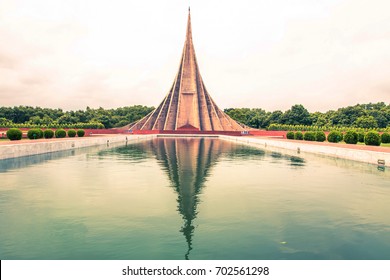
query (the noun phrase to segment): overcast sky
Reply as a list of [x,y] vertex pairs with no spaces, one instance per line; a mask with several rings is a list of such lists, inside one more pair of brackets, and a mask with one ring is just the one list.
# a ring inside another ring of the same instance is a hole
[[172,84],[178,68],[184,42],[188,8],[190,2],[194,43],[201,74],[209,92],[220,108],[241,107],[259,107],[270,111],[287,109],[296,104],[302,104],[311,111],[324,111],[358,103],[383,101],[390,104],[390,0],[229,0],[225,1],[207,0],[26,0],[0,0],[0,106],[28,105],[72,110],[93,107],[113,108],[138,104],[156,106],[160,103]]

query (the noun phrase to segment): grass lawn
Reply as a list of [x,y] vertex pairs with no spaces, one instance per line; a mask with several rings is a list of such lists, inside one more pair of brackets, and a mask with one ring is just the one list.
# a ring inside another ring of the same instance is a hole
[[[390,143],[386,143],[386,144],[383,143],[379,146],[384,147],[390,147]],[[358,142],[357,145],[364,145],[366,144],[362,142]],[[345,141],[339,143],[345,144],[347,143],[343,142]]]

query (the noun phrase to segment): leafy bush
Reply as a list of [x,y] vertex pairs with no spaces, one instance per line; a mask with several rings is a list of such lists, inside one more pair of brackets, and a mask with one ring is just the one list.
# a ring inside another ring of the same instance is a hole
[[289,132],[288,131],[286,135],[287,139],[294,139],[294,132],[290,131]]
[[295,131],[294,138],[296,140],[303,140],[303,133],[299,131],[297,131],[296,133]]
[[49,129],[46,130],[45,129],[43,133],[44,137],[44,138],[49,139],[53,138],[54,137],[54,133],[53,130]]
[[357,143],[359,139],[358,133],[357,132],[353,130],[349,130],[349,132],[348,130],[344,136],[344,141],[348,144],[357,144]]
[[280,125],[276,124],[272,123],[274,124],[270,124],[267,129],[267,130],[272,131],[280,130],[279,127],[279,126]]
[[384,143],[390,143],[390,133],[384,132],[381,136],[381,142]]
[[377,146],[379,146],[381,143],[381,138],[378,132],[374,131],[369,131],[365,136],[364,141],[366,145]]
[[66,136],[66,131],[63,129],[57,129],[55,132],[55,137],[58,138],[65,138]]
[[327,140],[329,141],[327,142],[337,143],[343,140],[343,134],[341,132],[337,131],[331,131],[328,135]]
[[28,138],[31,139],[38,139],[43,138],[43,131],[40,129],[35,128],[33,129],[28,130],[27,135]]
[[79,129],[78,131],[77,129],[77,136],[79,137],[83,137],[85,135],[85,131],[83,129]]
[[72,137],[72,138],[76,136],[76,131],[73,129],[71,129],[67,131],[67,133],[68,137]]
[[9,129],[6,133],[8,139],[13,140],[21,140],[22,136],[22,131],[20,129],[16,128],[13,128]]
[[358,142],[359,142],[363,143],[364,141],[365,133],[363,132],[358,132]]
[[326,136],[324,132],[322,131],[317,131],[315,135],[317,143],[318,142],[324,142],[326,140]]
[[308,131],[306,132],[305,132],[304,136],[304,140],[309,141],[315,141],[316,139],[316,133],[312,131]]

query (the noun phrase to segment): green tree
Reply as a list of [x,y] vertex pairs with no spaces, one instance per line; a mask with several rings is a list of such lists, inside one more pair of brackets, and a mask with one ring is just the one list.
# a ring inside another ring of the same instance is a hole
[[78,121],[78,119],[74,117],[69,113],[67,113],[63,115],[57,119],[57,122],[60,124],[70,124],[77,123]]
[[346,108],[341,108],[334,112],[332,114],[331,120],[333,125],[346,126],[352,126],[356,120],[358,118],[366,115],[365,107],[366,106],[362,105],[357,104],[359,105],[344,107]]
[[375,119],[379,128],[385,128],[389,124],[389,120],[387,118],[385,110],[378,110],[374,109],[370,111],[369,114],[371,116]]
[[357,118],[355,122],[354,123],[355,126],[361,128],[377,128],[378,126],[378,124],[376,120],[373,116],[362,116],[358,118]]
[[311,114],[310,113],[310,117],[312,125],[320,127],[322,127],[330,124],[329,119],[328,119],[326,114],[320,112],[316,112]]
[[283,114],[282,118],[282,122],[285,124],[296,125],[311,125],[310,113],[308,111],[303,105],[299,104],[293,106]]
[[269,114],[267,114],[267,117],[263,124],[264,127],[268,127],[269,125],[274,123],[277,124],[281,124],[282,122],[283,111],[277,110]]

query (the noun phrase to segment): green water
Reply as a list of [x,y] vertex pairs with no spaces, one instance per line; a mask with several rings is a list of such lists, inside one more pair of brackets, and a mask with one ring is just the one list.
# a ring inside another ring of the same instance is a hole
[[162,138],[118,147],[102,147],[0,161],[0,259],[299,259],[390,259],[390,176],[388,170],[379,169],[375,166],[317,156],[289,155],[240,145],[215,139]]

